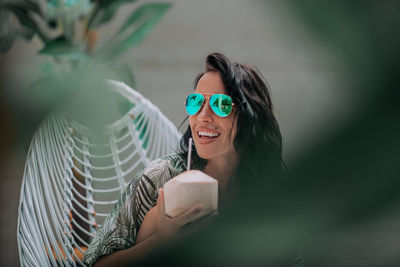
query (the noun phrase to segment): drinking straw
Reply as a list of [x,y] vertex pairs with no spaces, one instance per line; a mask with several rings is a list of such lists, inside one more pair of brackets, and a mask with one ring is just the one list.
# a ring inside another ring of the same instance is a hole
[[192,144],[192,138],[189,138],[188,147],[188,151],[187,166],[187,171],[191,170],[190,169],[191,158]]

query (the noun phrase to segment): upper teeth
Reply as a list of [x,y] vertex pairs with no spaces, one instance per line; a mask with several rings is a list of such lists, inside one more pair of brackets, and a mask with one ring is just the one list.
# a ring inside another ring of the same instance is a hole
[[199,132],[199,135],[202,136],[207,136],[211,137],[218,136],[218,133],[204,132]]

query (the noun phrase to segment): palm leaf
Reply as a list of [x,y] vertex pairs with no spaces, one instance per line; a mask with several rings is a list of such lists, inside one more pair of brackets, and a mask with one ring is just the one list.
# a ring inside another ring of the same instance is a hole
[[152,3],[150,4],[144,4],[133,12],[127,19],[120,29],[116,34],[104,47],[99,53],[104,59],[108,60],[118,56],[130,49],[131,47],[136,45],[140,43],[161,19],[165,14],[167,10],[171,7],[171,4],[163,3]]
[[[28,40],[32,38],[36,32],[42,40],[46,43],[47,38],[42,32],[38,24],[34,18],[33,14],[39,15],[41,18],[43,15],[39,6],[36,2],[28,0],[22,0],[24,1],[5,2],[0,4],[0,12],[2,19],[1,28],[1,32],[7,34],[3,34],[0,38],[1,46],[3,52],[7,51],[11,46],[16,37],[20,36]],[[12,26],[9,21],[11,15],[15,16],[23,28],[17,29]]]
[[127,3],[131,3],[136,1],[138,0],[117,0],[113,1],[105,0],[98,0],[93,2],[95,2],[95,7],[88,20],[88,24],[87,28],[90,29],[96,29],[102,24],[109,22],[114,16],[117,11],[120,7],[122,5]]

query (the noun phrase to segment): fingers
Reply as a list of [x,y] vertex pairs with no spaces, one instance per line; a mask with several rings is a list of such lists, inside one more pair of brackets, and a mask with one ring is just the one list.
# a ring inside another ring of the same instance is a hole
[[219,217],[219,213],[218,210],[216,210],[210,213],[210,214],[206,216],[208,218],[206,219],[214,220]]
[[176,217],[172,218],[165,214],[165,206],[164,191],[161,187],[159,190],[159,196],[157,200],[158,212],[163,215],[163,216],[172,220],[171,222],[175,223],[177,225],[182,226],[192,221],[198,214],[200,212],[203,210],[203,204],[199,203],[195,205],[188,210],[182,214]]
[[209,224],[213,222],[218,218],[219,214],[220,213],[216,210],[208,214],[203,217],[198,219],[195,223],[198,223],[200,225],[205,225]]
[[219,214],[219,212],[218,211],[214,211],[212,212],[207,214],[199,218],[194,221],[189,223],[191,225],[193,224],[203,226],[203,225],[207,225],[213,222],[218,218]]
[[182,227],[181,230],[182,235],[190,235],[209,225],[213,223],[219,215],[218,211],[214,211],[194,221],[190,222]]
[[161,187],[159,190],[159,196],[157,200],[157,204],[159,208],[159,211],[162,213],[160,214],[165,214],[165,210],[164,195],[164,191]]
[[177,217],[175,217],[179,220],[179,224],[182,226],[188,223],[194,219],[203,209],[203,205],[200,203],[199,203],[195,205],[187,211],[181,215]]

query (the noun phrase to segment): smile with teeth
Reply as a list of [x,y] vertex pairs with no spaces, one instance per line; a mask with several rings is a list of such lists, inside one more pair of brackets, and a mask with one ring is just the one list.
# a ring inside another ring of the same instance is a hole
[[219,136],[220,134],[221,133],[213,132],[199,131],[198,134],[199,137],[202,138],[215,138]]

